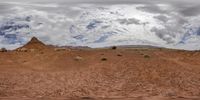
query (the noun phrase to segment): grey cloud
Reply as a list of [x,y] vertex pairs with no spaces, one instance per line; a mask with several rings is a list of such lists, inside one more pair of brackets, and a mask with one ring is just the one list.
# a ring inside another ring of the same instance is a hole
[[177,18],[177,25],[181,26],[182,25],[186,23],[189,23],[187,22],[189,21],[184,18]]
[[11,5],[3,4],[0,3],[0,15],[1,15],[8,12],[12,6]]
[[169,18],[163,15],[160,15],[153,17],[165,23],[169,20]]
[[[142,7],[138,7],[139,10],[142,10],[146,12],[155,13],[167,13],[170,11],[163,10],[155,4],[169,4],[174,6],[174,9],[172,10],[177,10],[178,12],[184,16],[192,16],[199,15],[200,13],[200,1],[194,0],[5,0],[0,0],[1,4],[3,2],[16,2],[24,4],[24,2],[27,2],[32,3],[30,2],[42,4],[45,3],[55,3],[61,5],[65,5],[67,6],[72,4],[70,3],[84,3],[101,4],[105,5],[108,4],[147,4],[146,6]],[[188,6],[189,4],[189,8]],[[0,7],[1,9],[1,5]]]
[[180,9],[180,13],[185,16],[196,16],[200,14],[200,5],[198,5],[196,6],[186,7],[182,9]]
[[[70,3],[71,2],[82,3],[86,2],[84,3],[102,3],[106,4],[111,3],[109,4],[124,3],[128,4],[131,3],[153,3],[151,4],[160,3],[164,3],[179,4],[179,5],[186,4],[200,4],[200,1],[194,0],[6,0],[6,2],[66,2]],[[5,2],[5,0],[0,0],[0,2]]]
[[176,18],[177,22],[181,23],[179,24],[183,24],[187,21],[183,18],[186,17],[188,17],[200,15],[200,4],[196,3],[198,4],[187,4],[179,5],[175,3],[176,4],[171,4],[171,7],[173,8],[163,10],[162,8],[155,4],[145,4],[145,6],[143,6],[137,7],[137,9],[142,11],[151,13],[156,14],[161,14],[158,16],[153,17],[157,19],[158,19],[164,22],[167,22],[165,21],[170,20],[164,15],[166,15]]
[[167,11],[166,10],[162,10],[159,6],[150,4],[140,7],[137,7],[137,9],[145,12],[156,13],[160,14],[167,13]]
[[[161,39],[167,42],[168,44],[176,42],[172,39],[175,37],[175,36],[172,31],[169,31],[165,29],[160,29],[154,28],[150,31],[155,32],[156,36],[157,36]],[[168,35],[168,36],[167,37],[167,35]]]
[[132,24],[136,24],[137,25],[141,24],[140,21],[134,18],[129,18],[131,19],[118,19],[119,23],[122,24],[128,25]]

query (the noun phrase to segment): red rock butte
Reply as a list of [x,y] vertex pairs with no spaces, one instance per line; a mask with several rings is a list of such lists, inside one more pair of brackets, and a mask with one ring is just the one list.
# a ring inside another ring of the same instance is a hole
[[28,43],[23,46],[17,49],[27,48],[25,49],[35,49],[40,50],[49,49],[49,46],[46,45],[35,37],[31,38],[31,39]]

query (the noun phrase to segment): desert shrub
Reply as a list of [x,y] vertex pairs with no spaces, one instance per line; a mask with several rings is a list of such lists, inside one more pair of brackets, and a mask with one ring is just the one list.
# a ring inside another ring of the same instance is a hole
[[140,52],[139,54],[143,56],[146,54]]
[[117,56],[121,57],[122,55],[121,54],[117,54]]
[[66,48],[55,48],[54,51],[66,51]]
[[144,55],[144,58],[150,58],[150,56],[148,55]]
[[42,52],[41,50],[40,54],[44,54],[43,50]]
[[101,61],[107,61],[107,58],[102,58]]
[[115,46],[113,46],[112,49],[115,50],[118,48]]
[[81,99],[86,100],[95,100],[91,97],[81,97]]
[[2,48],[1,47],[0,52],[7,52],[7,49],[6,48]]

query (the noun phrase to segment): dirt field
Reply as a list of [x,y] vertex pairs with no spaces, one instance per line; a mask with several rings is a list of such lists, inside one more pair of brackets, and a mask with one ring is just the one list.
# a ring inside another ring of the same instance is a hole
[[152,48],[120,48],[114,49],[110,48],[98,49],[70,49],[56,48],[51,46],[47,46],[35,38],[33,38],[28,44],[14,51],[0,52],[0,100],[200,100],[200,51],[186,51]]

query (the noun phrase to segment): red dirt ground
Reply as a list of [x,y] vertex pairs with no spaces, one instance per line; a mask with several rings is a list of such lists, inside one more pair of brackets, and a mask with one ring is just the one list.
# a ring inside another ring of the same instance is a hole
[[[174,50],[155,48],[130,48],[122,47],[115,50],[110,48],[94,49],[65,49],[55,48],[51,46],[47,46],[35,38],[33,38],[28,44],[14,51],[0,52],[0,100],[81,100],[154,100],[200,100],[200,51],[188,51]],[[19,51],[24,48],[28,51]]]

